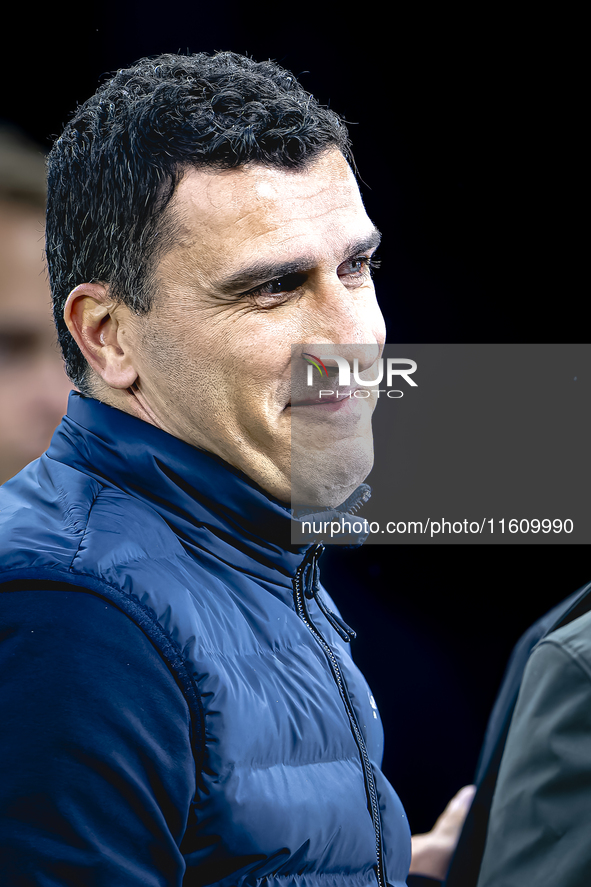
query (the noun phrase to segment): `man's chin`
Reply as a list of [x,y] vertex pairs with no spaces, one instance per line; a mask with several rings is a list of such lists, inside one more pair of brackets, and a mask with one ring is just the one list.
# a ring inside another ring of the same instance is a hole
[[324,452],[292,453],[292,486],[291,501],[293,507],[333,508],[342,504],[367,477],[373,466],[373,446],[360,446],[358,441],[353,445],[341,445],[335,450]]
[[296,412],[291,422],[291,466],[292,506],[313,506],[319,508],[333,508],[342,504],[367,477],[373,466],[373,444],[372,421],[373,404],[366,400],[343,404],[331,419],[326,415],[321,415],[316,407]]

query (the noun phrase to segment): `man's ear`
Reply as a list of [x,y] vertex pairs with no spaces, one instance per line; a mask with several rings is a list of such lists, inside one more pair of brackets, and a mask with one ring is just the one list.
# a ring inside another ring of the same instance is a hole
[[138,375],[134,367],[133,355],[129,340],[127,320],[130,312],[127,307],[112,300],[107,287],[99,283],[82,283],[69,294],[64,310],[64,320],[70,332],[88,363],[109,387],[117,389],[128,389],[135,383]]

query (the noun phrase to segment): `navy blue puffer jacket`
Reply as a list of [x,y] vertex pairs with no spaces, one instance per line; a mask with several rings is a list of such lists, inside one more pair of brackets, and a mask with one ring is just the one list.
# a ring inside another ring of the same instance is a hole
[[[18,682],[11,645],[21,633],[29,645],[35,630],[17,626],[24,601],[55,601],[58,590],[73,602],[89,596],[129,638],[109,653],[106,681],[126,680],[116,672],[136,655],[134,638],[145,647],[146,670],[160,668],[174,680],[177,710],[170,714],[164,691],[157,710],[151,696],[120,702],[115,712],[103,711],[105,730],[121,715],[125,742],[101,753],[100,767],[89,761],[93,754],[72,740],[72,751],[58,752],[80,772],[104,770],[111,794],[121,779],[121,814],[112,798],[103,802],[110,818],[133,816],[163,820],[146,830],[168,829],[177,854],[162,867],[154,847],[134,848],[137,881],[130,874],[135,864],[118,848],[97,844],[80,826],[93,792],[51,798],[44,787],[40,814],[36,805],[34,831],[39,842],[51,839],[74,873],[79,857],[83,884],[255,885],[404,885],[410,861],[410,831],[400,801],[380,770],[383,745],[382,728],[370,690],[353,661],[333,604],[317,582],[319,547],[289,548],[289,512],[222,461],[102,403],[72,393],[67,416],[57,431],[48,452],[0,490],[1,616],[6,629],[0,636],[0,668]],[[9,787],[0,814],[23,824],[11,833],[13,843],[30,830],[26,802],[11,795],[12,776],[32,765],[13,748],[2,752]],[[71,628],[56,647],[77,646]],[[76,699],[66,712],[76,736]],[[79,700],[80,721],[88,717],[89,702]],[[57,839],[50,817],[66,822]],[[41,671],[51,676],[53,660],[41,662]],[[68,883],[48,876],[30,883]],[[166,718],[170,718],[170,750],[166,741]],[[134,763],[127,762],[125,747],[133,749]],[[98,875],[104,860],[110,876]]]

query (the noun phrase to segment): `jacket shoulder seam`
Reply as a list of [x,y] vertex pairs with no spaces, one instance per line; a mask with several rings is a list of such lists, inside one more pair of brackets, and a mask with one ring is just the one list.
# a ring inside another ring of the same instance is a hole
[[546,647],[551,647],[564,657],[567,661],[575,666],[577,670],[582,672],[585,676],[587,681],[591,682],[591,664],[587,662],[580,656],[576,650],[572,650],[567,642],[559,642],[555,639],[546,637],[539,642],[534,649],[533,653]]

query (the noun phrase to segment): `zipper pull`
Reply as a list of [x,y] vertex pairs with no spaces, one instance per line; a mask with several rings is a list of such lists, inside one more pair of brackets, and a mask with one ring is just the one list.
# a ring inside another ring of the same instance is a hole
[[307,570],[304,579],[304,590],[306,598],[310,599],[314,598],[319,608],[329,623],[339,635],[343,641],[348,643],[356,637],[356,632],[337,614],[332,611],[323,600],[320,591],[320,575],[319,560],[324,550],[324,545],[321,543],[315,546],[311,556],[307,565]]
[[311,548],[308,555],[305,560],[307,561],[305,568],[304,583],[304,591],[307,599],[311,599],[316,596],[319,588],[319,559],[323,552],[325,547],[321,542]]
[[356,633],[339,615],[335,613],[325,604],[320,595],[317,592],[314,596],[319,607],[328,621],[343,640],[349,644],[352,640],[356,638]]

